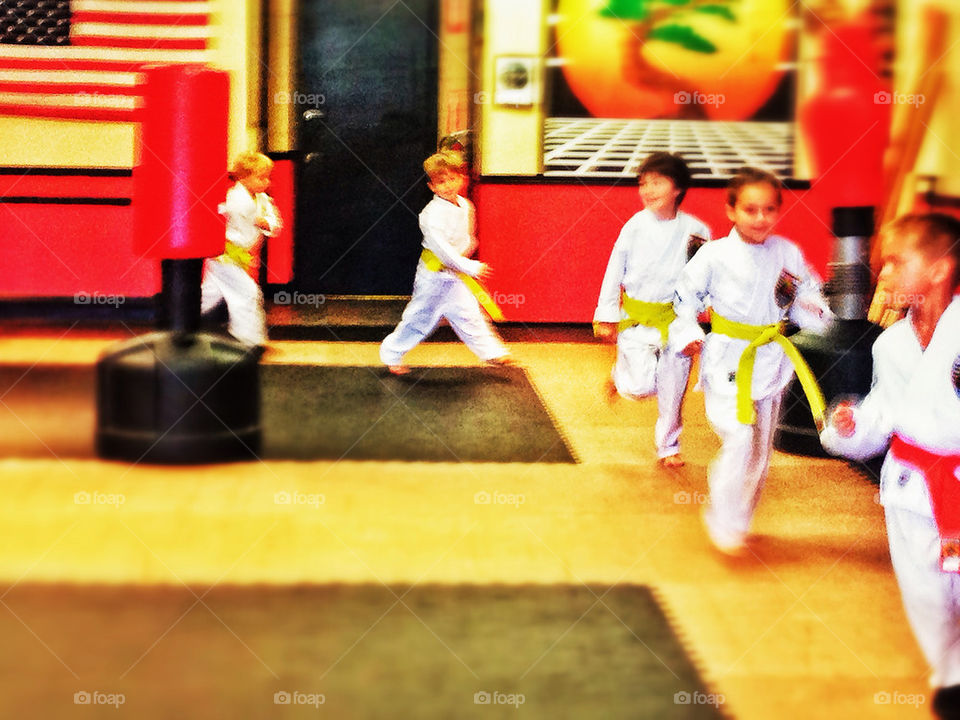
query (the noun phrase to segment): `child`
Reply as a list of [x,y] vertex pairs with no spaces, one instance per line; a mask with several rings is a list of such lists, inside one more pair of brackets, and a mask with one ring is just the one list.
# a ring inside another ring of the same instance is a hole
[[263,235],[273,237],[282,229],[282,223],[278,211],[266,191],[269,186],[273,163],[267,156],[254,152],[243,152],[236,158],[229,176],[236,184],[227,191],[226,200],[217,208],[226,219],[226,243],[223,255],[205,261],[202,291],[201,312],[213,310],[222,301],[226,302],[229,315],[228,332],[242,342],[251,346],[264,346],[268,341],[263,296],[257,280],[259,269],[259,256]]
[[908,619],[932,671],[931,683],[936,689],[933,707],[940,718],[960,718],[960,577],[956,550],[960,544],[960,328],[960,252],[960,221],[943,214],[907,215],[893,222],[883,233],[881,280],[894,295],[892,304],[909,306],[909,315],[884,331],[873,345],[873,382],[870,392],[857,407],[842,402],[831,415],[828,426],[821,434],[822,445],[831,453],[863,460],[887,450],[881,474],[880,498],[885,512],[890,553]]
[[658,459],[665,467],[683,466],[679,448],[682,404],[689,376],[691,359],[668,342],[668,329],[675,317],[672,305],[677,280],[686,262],[699,245],[710,238],[710,231],[704,223],[678,209],[690,185],[690,172],[681,157],[663,152],[650,154],[639,168],[639,193],[644,209],[631,217],[623,227],[611,253],[594,317],[594,334],[605,341],[617,343],[617,359],[612,370],[612,381],[617,393],[628,398],[641,398],[657,392],[658,417],[655,427],[655,441]]
[[446,318],[457,335],[481,359],[492,364],[510,364],[509,352],[483,315],[478,302],[478,295],[485,295],[474,282],[474,292],[465,284],[472,278],[487,276],[489,270],[485,264],[467,257],[477,248],[474,233],[474,212],[472,204],[460,194],[465,189],[467,180],[462,155],[448,150],[435,153],[424,162],[424,169],[429,178],[428,187],[436,194],[419,216],[424,248],[416,271],[412,296],[396,329],[380,345],[380,358],[393,374],[408,374],[409,368],[402,364],[402,357],[433,331],[442,318]]
[[[676,345],[691,355],[703,349],[700,374],[708,420],[721,441],[721,448],[708,473],[710,500],[704,518],[709,537],[719,551],[730,554],[741,554],[768,469],[774,432],[783,395],[795,369],[781,345],[790,345],[779,331],[787,318],[801,327],[822,332],[832,318],[815,274],[809,269],[799,248],[787,239],[771,234],[782,204],[781,183],[772,173],[745,167],[729,182],[726,215],[735,224],[729,236],[704,245],[687,265],[678,281]],[[712,328],[705,341],[696,317],[709,304]]]

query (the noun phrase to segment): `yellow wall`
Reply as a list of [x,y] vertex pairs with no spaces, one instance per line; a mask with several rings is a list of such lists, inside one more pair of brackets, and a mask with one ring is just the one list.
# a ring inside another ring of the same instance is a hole
[[[477,98],[481,106],[481,118],[480,169],[483,174],[533,175],[541,173],[542,157],[542,131],[544,119],[543,92],[543,60],[546,50],[548,0],[487,0],[484,4],[484,41],[482,57],[482,88]],[[539,59],[534,80],[539,88],[538,99],[531,108],[498,107],[494,103],[495,76],[495,59],[499,56],[531,56]]]
[[[895,88],[908,102],[894,104],[894,135],[902,137],[909,125],[924,122],[923,137],[919,155],[914,166],[914,177],[931,176],[936,178],[935,188],[938,194],[960,197],[960,133],[956,132],[957,120],[960,115],[960,4],[955,0],[900,0],[898,7],[897,38],[895,69]],[[932,29],[924,21],[924,11],[927,7],[942,11],[948,22],[944,52],[931,53],[925,50]],[[918,99],[912,104],[908,100],[924,89],[924,84],[935,72],[942,72],[943,80],[937,97]],[[903,210],[912,205],[914,184],[910,183],[903,197]],[[930,113],[925,120],[921,110]]]
[[441,3],[439,34],[438,121],[438,140],[443,136],[470,130],[474,121],[472,87],[480,85],[480,79],[471,65],[471,41],[472,9],[470,0]]
[[298,0],[272,0],[269,4],[270,46],[267,61],[267,93],[266,97],[268,122],[266,148],[271,151],[281,152],[293,149],[296,145],[293,106],[289,100],[294,87],[298,53],[297,32],[297,18]]
[[[0,166],[98,167],[132,167],[134,160],[134,124],[128,123],[59,120],[22,117],[0,117]],[[230,0],[219,3],[213,21],[219,29],[213,48],[214,66],[231,71],[229,151],[231,157],[243,149],[261,147],[262,132],[258,125],[260,42],[260,14],[261,0]]]

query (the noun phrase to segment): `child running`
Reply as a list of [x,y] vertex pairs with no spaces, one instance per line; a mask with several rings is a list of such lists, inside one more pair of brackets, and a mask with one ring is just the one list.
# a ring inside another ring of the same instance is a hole
[[644,207],[624,224],[612,251],[604,277],[594,318],[594,333],[601,340],[617,343],[617,358],[612,371],[613,387],[622,397],[636,399],[657,393],[658,413],[654,436],[658,461],[667,467],[678,467],[684,464],[680,451],[681,413],[692,360],[670,341],[670,328],[675,316],[672,303],[679,275],[689,258],[701,244],[710,239],[710,231],[700,219],[678,210],[691,183],[689,169],[680,156],[657,151],[650,155],[639,167],[639,195]]
[[891,559],[910,625],[930,666],[934,713],[941,718],[960,719],[960,480],[960,294],[960,221],[942,214],[901,216],[882,232],[882,267],[880,279],[893,296],[893,304],[909,306],[908,316],[885,330],[873,345],[873,380],[870,392],[857,406],[842,402],[830,416],[828,425],[820,437],[825,450],[860,461],[887,451],[881,474],[880,500],[884,508]]
[[[484,316],[480,306],[480,299],[489,303],[489,296],[473,279],[489,274],[488,265],[469,258],[476,247],[473,204],[461,195],[468,183],[462,155],[446,149],[431,156],[423,163],[428,179],[428,186],[435,194],[419,216],[424,248],[416,271],[412,296],[396,329],[384,339],[380,347],[380,358],[393,374],[402,375],[410,371],[402,362],[403,356],[431,333],[445,317],[456,334],[480,359],[491,364],[512,364],[509,352]],[[491,305],[490,310],[496,312],[496,305]]]
[[[781,184],[774,175],[758,169],[744,168],[729,182],[726,211],[734,226],[729,236],[704,245],[684,268],[677,286],[677,346],[692,356],[702,348],[700,377],[708,420],[721,441],[721,449],[708,470],[710,500],[704,518],[709,538],[720,552],[736,555],[742,552],[768,470],[782,398],[796,366],[809,370],[781,331],[787,319],[802,328],[822,332],[833,320],[814,272],[808,267],[799,248],[788,239],[772,234],[782,203]],[[705,338],[696,318],[708,306],[711,312],[711,332]]]

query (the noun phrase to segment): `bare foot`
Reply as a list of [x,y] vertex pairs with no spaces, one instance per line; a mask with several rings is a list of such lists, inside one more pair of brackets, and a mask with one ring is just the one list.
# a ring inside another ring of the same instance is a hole
[[604,397],[607,403],[611,404],[619,398],[619,394],[614,381],[609,377],[604,384]]
[[402,365],[392,365],[388,367],[389,372],[394,375],[401,376],[410,373],[410,368],[406,366]]
[[664,467],[669,468],[677,468],[682,467],[686,464],[679,453],[659,459],[659,463]]

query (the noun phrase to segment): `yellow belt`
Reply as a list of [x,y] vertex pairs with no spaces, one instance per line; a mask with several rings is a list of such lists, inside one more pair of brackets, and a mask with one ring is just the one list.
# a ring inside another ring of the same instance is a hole
[[[503,313],[496,304],[488,291],[474,278],[464,273],[451,269],[466,286],[494,321],[501,322],[505,320]],[[421,259],[429,270],[437,272],[445,268],[441,260],[431,251],[425,248],[422,252]]]
[[757,347],[775,341],[783,350],[792,364],[807,398],[818,430],[824,428],[825,399],[812,371],[795,346],[782,333],[783,323],[761,326],[750,325],[729,320],[711,309],[711,321],[712,331],[736,339],[750,342],[741,355],[736,373],[737,393],[737,418],[740,423],[754,425],[756,418],[751,394],[753,370]]
[[653,327],[660,331],[662,342],[666,347],[668,336],[668,328],[676,316],[672,303],[661,303],[640,301],[623,294],[622,299],[622,307],[628,317],[621,320],[618,327],[619,332],[637,325]]
[[238,265],[246,271],[249,271],[253,264],[254,260],[253,253],[228,240],[225,245],[223,256]]

